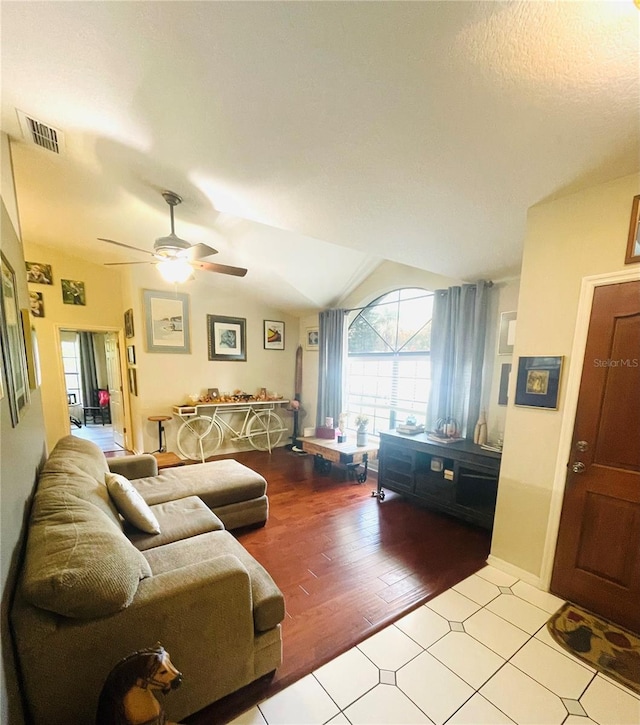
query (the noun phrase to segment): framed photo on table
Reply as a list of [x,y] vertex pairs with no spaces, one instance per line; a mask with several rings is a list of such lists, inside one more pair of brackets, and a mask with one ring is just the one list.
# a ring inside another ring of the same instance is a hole
[[143,290],[143,297],[145,316],[147,351],[154,353],[177,353],[190,354],[189,314],[189,299],[187,294],[150,290]]
[[563,356],[555,356],[553,357],[520,357],[518,363],[515,401],[515,405],[556,410],[558,406],[559,393]]
[[285,331],[285,323],[281,321],[264,320],[264,342],[263,340],[264,349],[273,350],[285,350],[285,339],[284,335]]
[[247,361],[246,344],[246,319],[223,316],[207,315],[208,355],[208,360],[227,361]]

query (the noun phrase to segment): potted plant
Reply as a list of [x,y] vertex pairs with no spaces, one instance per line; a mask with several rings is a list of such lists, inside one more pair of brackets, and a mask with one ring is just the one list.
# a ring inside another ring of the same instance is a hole
[[363,414],[358,414],[355,419],[355,424],[357,428],[357,435],[356,446],[367,446],[367,427],[369,420],[368,416]]

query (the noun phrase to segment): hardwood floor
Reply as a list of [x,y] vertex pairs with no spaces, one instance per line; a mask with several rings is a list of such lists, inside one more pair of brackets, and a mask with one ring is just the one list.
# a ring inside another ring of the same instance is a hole
[[341,479],[338,471],[324,477],[313,471],[312,456],[301,456],[282,448],[270,454],[258,452],[237,453],[231,456],[260,472],[267,480],[271,515],[265,527],[235,534],[248,551],[265,566],[284,593],[287,613],[283,626],[283,663],[272,679],[265,678],[211,705],[184,721],[192,725],[225,723],[254,704],[280,690],[481,568],[489,552],[490,533],[446,516],[418,508],[389,491],[383,504],[370,496],[375,486],[375,473],[363,484]]

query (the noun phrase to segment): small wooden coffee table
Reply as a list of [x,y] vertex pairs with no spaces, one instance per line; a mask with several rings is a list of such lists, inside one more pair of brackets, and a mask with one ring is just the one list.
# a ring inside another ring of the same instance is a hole
[[[352,442],[339,443],[334,440],[318,438],[301,438],[300,442],[304,451],[314,455],[314,468],[322,473],[329,474],[332,468],[332,463],[340,463],[346,467],[349,479],[356,480],[360,483],[364,483],[367,477],[369,460],[374,460],[377,456],[379,446],[377,442],[362,446],[357,446]],[[363,471],[359,473],[358,468],[363,464]]]

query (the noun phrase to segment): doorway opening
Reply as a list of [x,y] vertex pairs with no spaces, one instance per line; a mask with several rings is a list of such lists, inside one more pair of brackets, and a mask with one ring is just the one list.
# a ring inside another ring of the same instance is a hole
[[[105,452],[122,451],[124,447],[123,436],[119,435],[118,426],[114,426],[118,417],[112,398],[112,392],[116,388],[120,394],[119,364],[117,358],[118,347],[115,333],[67,329],[60,329],[61,353],[69,412],[69,427],[71,435],[92,441]],[[115,366],[111,359],[116,353]]]

